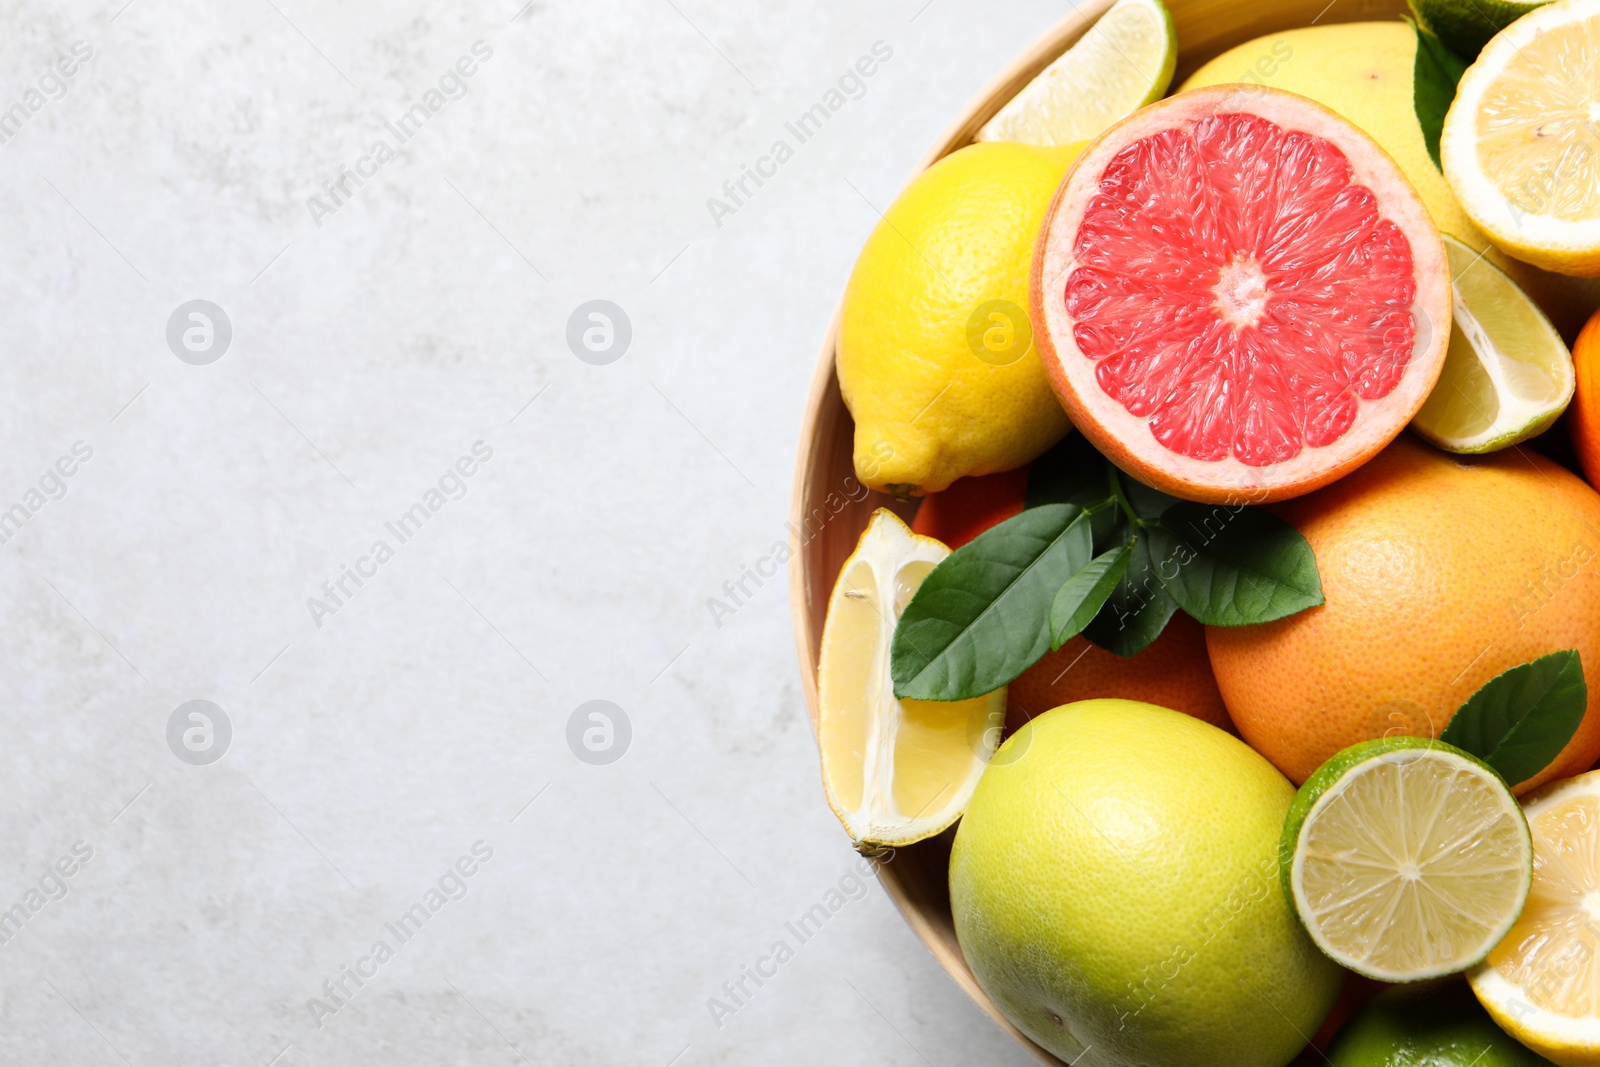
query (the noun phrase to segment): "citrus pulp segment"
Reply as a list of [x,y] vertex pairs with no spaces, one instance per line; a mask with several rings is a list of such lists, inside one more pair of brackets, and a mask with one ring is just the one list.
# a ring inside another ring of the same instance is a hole
[[1188,500],[1264,502],[1298,495],[1338,478],[1377,452],[1404,427],[1431,390],[1442,366],[1451,315],[1448,269],[1441,240],[1420,200],[1391,160],[1362,131],[1310,100],[1264,87],[1217,86],[1183,93],[1140,111],[1086,149],[1056,195],[1036,250],[1030,291],[1034,324],[1046,370],[1073,423],[1109,458],[1144,483]]
[[1514,924],[1528,896],[1533,858],[1528,826],[1508,786],[1488,766],[1452,746],[1425,738],[1388,737],[1358,744],[1337,754],[1303,785],[1286,820],[1282,851],[1286,890],[1316,945],[1341,965],[1381,981],[1406,982],[1458,972],[1482,960]]
[[897,700],[893,695],[888,656],[896,620],[925,577],[951,550],[936,540],[915,535],[890,510],[876,511],[853,554],[845,561],[829,602],[818,667],[818,733],[824,784],[829,803],[859,848],[898,847],[938,834],[959,817],[999,739],[1005,709],[1005,689],[969,700],[952,702]]

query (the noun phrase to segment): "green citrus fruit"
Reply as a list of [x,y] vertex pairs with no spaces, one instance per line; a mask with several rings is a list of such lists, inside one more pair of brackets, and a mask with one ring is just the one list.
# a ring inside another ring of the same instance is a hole
[[1328,1061],[1334,1067],[1536,1067],[1551,1062],[1520,1044],[1497,1026],[1475,998],[1470,988],[1460,978],[1391,988],[1378,996],[1340,1030],[1328,1051]]
[[1086,1062],[1155,1067],[1282,1067],[1316,1030],[1337,995],[1342,973],[1305,937],[1279,889],[1277,841],[1294,789],[1266,760],[1236,738],[1187,714],[1128,700],[1100,699],[1066,705],[1036,717],[1005,742],[979,782],[956,836],[950,866],[951,907],[961,948],[981,986],[1010,1019],[1039,1044],[1071,1063],[1092,1047]]
[[1335,754],[1305,781],[1289,810],[1279,847],[1285,894],[1318,947],[1345,967],[1380,981],[1413,981],[1459,972],[1481,961],[1504,937],[1523,910],[1532,881],[1533,849],[1527,822],[1510,788],[1492,768],[1457,747],[1425,737],[1387,736],[1355,744]]

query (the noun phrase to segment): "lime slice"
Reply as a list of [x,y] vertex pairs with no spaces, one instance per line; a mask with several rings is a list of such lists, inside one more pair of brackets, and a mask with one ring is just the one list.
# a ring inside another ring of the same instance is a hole
[[1439,381],[1411,425],[1438,446],[1457,453],[1480,453],[1505,448],[1542,432],[1562,414],[1573,396],[1575,380],[1572,356],[1556,330],[1537,306],[1506,274],[1468,246],[1445,234],[1444,238],[1453,281],[1453,321],[1446,359]]
[[1118,0],[1078,41],[1049,65],[977,132],[977,141],[1008,141],[1039,145],[1066,145],[1094,138],[1110,126],[1163,95],[1171,82],[1176,60],[1176,38],[1170,13],[1159,0]]
[[1524,15],[1491,39],[1461,79],[1443,125],[1439,149],[1443,172],[1466,214],[1501,250],[1546,270],[1587,277],[1600,276],[1600,0],[1557,0]]
[[1422,23],[1454,51],[1468,60],[1476,57],[1485,44],[1497,33],[1528,12],[1551,1],[1549,0],[1411,0],[1411,7]]
[[928,574],[951,550],[935,539],[914,534],[892,511],[876,510],[854,553],[844,563],[829,602],[818,669],[819,741],[824,787],[830,805],[860,851],[904,846],[938,834],[960,817],[997,745],[1005,715],[1005,688],[970,700],[946,702],[895,699],[889,665],[891,640],[898,617]]
[[1394,736],[1360,743],[1340,751],[1303,784],[1289,811],[1280,850],[1281,871],[1289,898],[1314,942],[1336,962],[1367,977],[1390,982],[1412,981],[1461,971],[1481,961],[1509,931],[1523,910],[1532,880],[1533,848],[1527,823],[1509,787],[1491,768],[1459,749],[1428,738]]

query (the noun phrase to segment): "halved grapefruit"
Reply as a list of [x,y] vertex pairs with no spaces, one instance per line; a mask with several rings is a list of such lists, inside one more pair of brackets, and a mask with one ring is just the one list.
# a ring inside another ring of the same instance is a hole
[[1030,286],[1034,332],[1055,390],[1074,424],[1108,457],[1138,480],[1179,497],[1205,502],[1260,503],[1300,495],[1337,479],[1380,451],[1416,413],[1439,376],[1450,332],[1451,292],[1446,250],[1425,208],[1397,166],[1366,134],[1314,101],[1262,86],[1215,86],[1185,92],[1148,107],[1109,130],[1082,153],[1056,193],[1036,247]]

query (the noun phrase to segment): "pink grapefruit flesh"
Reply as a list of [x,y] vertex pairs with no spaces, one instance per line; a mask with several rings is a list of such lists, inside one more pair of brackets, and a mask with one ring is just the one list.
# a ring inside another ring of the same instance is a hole
[[1438,379],[1450,331],[1451,286],[1443,244],[1422,203],[1394,163],[1364,133],[1313,101],[1278,89],[1215,86],[1183,93],[1144,109],[1107,132],[1081,155],[1056,194],[1036,248],[1031,288],[1035,333],[1055,390],[1075,425],[1106,455],[1136,478],[1176,496],[1208,502],[1265,502],[1299,495],[1335,480],[1380,451],[1410,420]]

